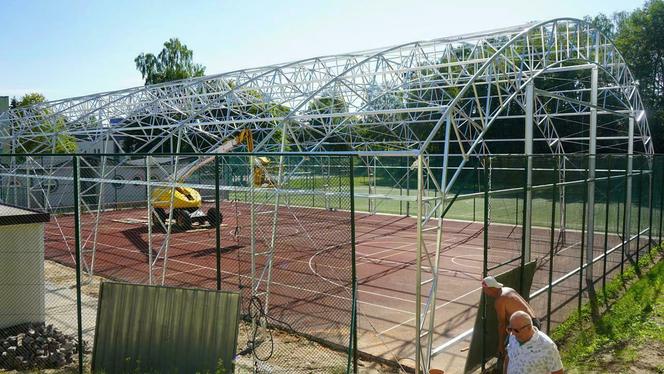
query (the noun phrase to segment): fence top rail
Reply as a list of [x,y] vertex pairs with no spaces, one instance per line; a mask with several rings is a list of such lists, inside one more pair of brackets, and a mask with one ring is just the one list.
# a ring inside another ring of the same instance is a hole
[[234,156],[241,156],[245,157],[254,156],[274,156],[333,157],[345,157],[356,156],[360,157],[375,156],[388,157],[411,156],[416,156],[420,155],[420,150],[409,150],[407,151],[328,151],[306,152],[230,152],[216,153],[212,152],[208,153],[196,152],[164,153],[158,153],[154,152],[148,153],[68,153],[17,153],[0,155],[0,157],[59,157],[63,158],[68,157],[149,157],[181,157],[212,156],[216,155],[221,157]]
[[[429,157],[444,157],[444,154],[434,153],[427,153],[416,150],[350,151],[276,152],[225,152],[221,153],[184,152],[174,153],[162,152],[112,153],[12,153],[0,155],[0,158],[25,157],[77,157],[174,157],[219,156],[234,156],[238,157],[257,156],[278,156],[347,157],[351,156],[362,157],[402,157],[406,156],[415,157],[422,155]],[[480,154],[470,157],[477,159],[498,158],[513,159],[524,158],[541,158],[560,157],[576,159],[591,157],[589,153],[552,154],[548,153],[527,155],[515,153],[507,153],[503,154]],[[625,158],[631,155],[620,153],[601,153],[593,155],[598,158],[612,157]],[[658,158],[664,156],[664,154],[633,153],[632,158]],[[464,158],[469,156],[450,152],[447,157],[454,158]]]

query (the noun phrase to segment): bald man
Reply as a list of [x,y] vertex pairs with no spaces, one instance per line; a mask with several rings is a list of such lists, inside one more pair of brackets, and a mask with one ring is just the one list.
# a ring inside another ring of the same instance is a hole
[[517,311],[522,311],[530,315],[536,327],[540,328],[541,325],[532,308],[518,292],[509,287],[504,287],[502,283],[497,282],[495,278],[491,276],[486,276],[482,282],[482,288],[484,294],[495,299],[495,308],[497,316],[498,326],[498,349],[497,347],[498,358],[504,358],[506,341],[506,329],[510,316]]
[[545,334],[533,326],[531,316],[522,311],[517,311],[511,315],[508,329],[510,333],[507,348],[507,354],[504,365],[504,373],[509,374],[523,373],[534,374],[563,374],[563,367],[558,350],[554,342]]

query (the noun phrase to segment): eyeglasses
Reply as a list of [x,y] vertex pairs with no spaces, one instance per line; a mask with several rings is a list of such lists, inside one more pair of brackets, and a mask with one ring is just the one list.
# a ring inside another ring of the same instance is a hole
[[514,328],[508,327],[507,330],[508,332],[517,334],[524,330],[525,328],[533,326],[530,324],[528,324],[518,328]]

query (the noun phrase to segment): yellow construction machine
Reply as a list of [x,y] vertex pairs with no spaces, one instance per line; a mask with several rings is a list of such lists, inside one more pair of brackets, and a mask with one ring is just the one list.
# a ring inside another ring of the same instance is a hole
[[[154,210],[153,223],[158,227],[169,219],[168,210],[172,208],[172,217],[176,222],[178,229],[187,230],[191,229],[194,222],[202,223],[207,222],[213,227],[221,224],[223,216],[216,208],[209,208],[206,214],[201,210],[202,202],[200,193],[195,189],[188,187],[175,187],[174,189],[166,187],[152,189],[151,196],[151,202]],[[249,129],[243,129],[236,137],[226,142],[212,153],[225,153],[230,151],[239,144],[246,142],[248,152],[253,152],[253,138]],[[266,176],[265,170],[270,161],[267,157],[255,157],[252,175],[252,183],[256,186],[273,185]],[[214,155],[204,159],[200,159],[184,167],[176,173],[176,181],[183,182],[197,170],[214,160]]]

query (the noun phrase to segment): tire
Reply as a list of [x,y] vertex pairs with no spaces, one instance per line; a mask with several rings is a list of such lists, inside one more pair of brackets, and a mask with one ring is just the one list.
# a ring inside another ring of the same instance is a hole
[[165,226],[166,228],[166,224],[167,216],[164,210],[160,208],[155,208],[153,213],[152,214],[152,224],[153,230],[162,231]]
[[190,230],[192,227],[192,221],[191,217],[187,211],[179,209],[175,211],[176,215],[176,223],[179,228],[184,231]]
[[164,209],[160,208],[155,208],[154,210],[156,214],[154,217],[156,216],[161,222],[165,224],[167,222],[165,222],[168,217]]
[[216,227],[222,223],[223,217],[219,211],[215,208],[209,208],[207,212],[207,219],[210,226]]

